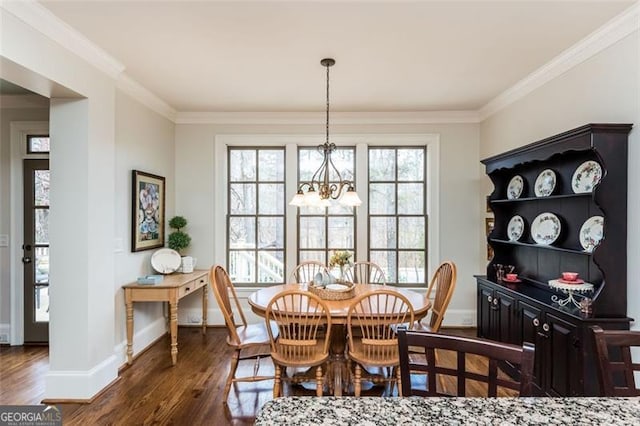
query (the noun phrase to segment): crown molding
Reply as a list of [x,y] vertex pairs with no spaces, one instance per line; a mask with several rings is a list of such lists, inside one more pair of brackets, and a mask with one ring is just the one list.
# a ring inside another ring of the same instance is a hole
[[49,108],[50,104],[49,99],[35,94],[25,94],[23,95],[0,95],[0,108],[4,109],[7,108],[19,109],[34,108]]
[[572,46],[487,103],[477,111],[480,122],[502,109],[525,96],[574,67],[585,61],[629,35],[640,28],[640,1],[636,3],[592,33],[588,36]]
[[[346,125],[358,125],[371,124],[380,125],[409,124],[476,123],[480,121],[476,111],[410,111],[406,112],[331,112],[331,124]],[[175,122],[177,124],[252,124],[257,125],[261,124],[270,125],[278,124],[311,125],[324,124],[326,119],[325,113],[315,112],[193,112],[178,112]]]
[[149,108],[173,122],[176,123],[176,118],[177,114],[176,110],[163,100],[130,77],[126,73],[122,73],[117,82],[117,88]]
[[34,0],[22,0],[20,1],[0,1],[0,8],[11,14],[31,27],[83,59],[112,78],[116,78],[126,67],[70,26],[58,18],[46,8]]

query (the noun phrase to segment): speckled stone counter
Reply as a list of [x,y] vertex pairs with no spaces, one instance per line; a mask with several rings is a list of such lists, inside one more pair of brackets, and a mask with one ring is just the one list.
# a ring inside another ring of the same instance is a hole
[[328,397],[286,397],[267,402],[258,413],[255,425],[361,425],[365,426],[382,425],[544,425],[552,424],[573,425],[640,425],[640,398],[422,398],[414,397],[408,398],[346,397],[342,398]]

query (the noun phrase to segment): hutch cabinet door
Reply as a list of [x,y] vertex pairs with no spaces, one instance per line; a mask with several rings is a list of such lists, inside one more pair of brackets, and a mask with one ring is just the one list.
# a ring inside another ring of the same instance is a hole
[[494,304],[494,326],[497,332],[496,340],[509,343],[516,343],[519,339],[519,333],[517,333],[516,318],[517,320],[515,298],[499,290],[496,290],[494,300],[497,299],[497,304]]
[[552,396],[575,396],[579,394],[581,378],[581,365],[582,360],[579,354],[581,350],[580,345],[580,340],[578,336],[578,327],[574,324],[568,322],[548,312],[545,316],[543,326],[546,325],[549,331],[544,331],[547,349],[546,352],[549,357],[547,364],[546,362],[548,376],[548,380],[545,387],[547,392]]
[[493,339],[493,335],[491,325],[492,307],[494,291],[491,287],[482,284],[478,284],[477,291],[477,331],[478,337],[490,339]]
[[542,315],[542,311],[538,308],[523,302],[519,300],[518,307],[519,321],[521,328],[521,341],[517,343],[529,342],[535,345],[534,370],[534,382],[542,389],[544,388],[543,365],[545,359],[543,335],[540,333],[542,323],[541,319]]

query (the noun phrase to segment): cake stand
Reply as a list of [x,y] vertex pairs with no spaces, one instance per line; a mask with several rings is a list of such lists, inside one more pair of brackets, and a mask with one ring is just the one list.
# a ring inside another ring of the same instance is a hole
[[571,303],[578,308],[581,308],[580,302],[573,296],[575,292],[581,293],[588,292],[592,292],[594,288],[593,284],[585,282],[578,284],[562,282],[560,279],[548,280],[549,286],[562,292],[568,295],[566,298],[562,299],[556,295],[551,296],[551,301],[557,303],[561,306],[565,306],[570,303]]

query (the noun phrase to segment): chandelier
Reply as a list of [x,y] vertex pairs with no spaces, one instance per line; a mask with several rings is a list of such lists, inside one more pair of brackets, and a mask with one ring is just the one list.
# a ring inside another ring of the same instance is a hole
[[[323,154],[323,161],[313,175],[311,180],[300,184],[296,193],[289,204],[296,206],[306,206],[327,207],[331,204],[330,200],[338,200],[341,204],[352,207],[361,205],[362,202],[356,192],[352,181],[348,180],[344,180],[331,159],[331,155],[336,149],[335,143],[329,143],[329,68],[335,64],[335,60],[331,58],[325,58],[320,61],[321,65],[326,67],[326,138],[324,144],[317,146],[317,150]],[[338,178],[338,183],[332,183],[328,180],[331,169]]]

